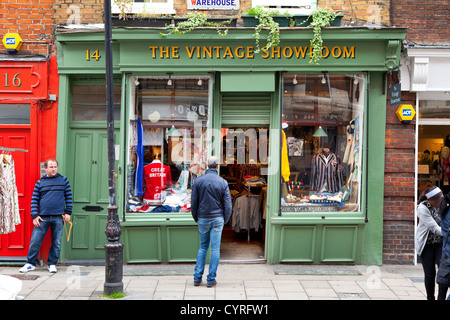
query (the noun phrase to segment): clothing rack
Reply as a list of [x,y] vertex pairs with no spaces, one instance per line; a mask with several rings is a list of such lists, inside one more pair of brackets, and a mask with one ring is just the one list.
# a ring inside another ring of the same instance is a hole
[[17,152],[15,151],[22,152],[28,152],[28,150],[24,149],[10,148],[0,147],[0,151],[9,152]]
[[[246,183],[248,184],[244,184],[245,189],[247,189],[247,198],[252,197],[260,197],[260,195],[252,195],[251,192],[251,188],[254,187],[258,187],[262,188],[264,186],[260,185],[253,185],[250,183]],[[247,233],[248,242],[250,242],[250,220],[249,222],[249,227],[247,231],[248,235]],[[250,209],[250,204],[251,203],[247,202],[247,208],[248,212],[250,212],[249,207]],[[252,219],[251,218],[250,215],[249,213],[248,220]]]

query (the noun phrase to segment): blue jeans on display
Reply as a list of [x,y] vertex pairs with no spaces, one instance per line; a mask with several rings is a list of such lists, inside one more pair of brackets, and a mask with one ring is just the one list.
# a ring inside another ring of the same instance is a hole
[[38,227],[35,226],[32,233],[29,250],[27,257],[27,263],[34,265],[36,265],[36,261],[41,245],[49,227],[51,228],[51,235],[52,243],[49,252],[47,264],[50,265],[56,265],[58,261],[60,255],[61,243],[61,239],[64,225],[64,221],[61,215],[56,215],[52,216],[40,216],[44,220],[40,222],[40,226]]
[[194,281],[199,282],[202,278],[204,272],[206,257],[209,245],[211,244],[211,256],[209,266],[209,273],[207,277],[207,283],[212,284],[215,280],[220,258],[220,253],[221,237],[224,224],[224,220],[221,216],[220,218],[204,219],[198,219],[198,226],[200,237],[200,247],[198,252],[194,276]]

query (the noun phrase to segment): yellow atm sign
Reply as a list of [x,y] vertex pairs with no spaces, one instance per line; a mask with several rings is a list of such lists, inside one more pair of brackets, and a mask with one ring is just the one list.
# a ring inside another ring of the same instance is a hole
[[21,47],[23,43],[22,39],[18,33],[7,33],[2,40],[3,44],[9,53],[17,53]]
[[412,105],[400,105],[396,112],[397,116],[403,125],[404,124],[409,124],[413,119],[416,113]]

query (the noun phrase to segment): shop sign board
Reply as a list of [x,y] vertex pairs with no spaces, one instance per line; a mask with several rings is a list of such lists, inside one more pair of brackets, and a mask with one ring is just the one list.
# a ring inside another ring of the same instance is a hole
[[401,101],[401,83],[397,83],[399,84],[391,85],[390,88],[390,104],[391,106],[395,106],[400,105]]
[[187,9],[190,10],[238,10],[239,8],[239,0],[187,0]]

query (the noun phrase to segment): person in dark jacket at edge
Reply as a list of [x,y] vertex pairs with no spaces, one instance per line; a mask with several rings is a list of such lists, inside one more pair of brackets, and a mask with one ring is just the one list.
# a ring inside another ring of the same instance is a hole
[[193,185],[191,200],[191,211],[193,219],[198,225],[200,238],[200,242],[194,274],[194,286],[199,286],[202,280],[208,248],[211,242],[211,254],[209,266],[209,272],[207,276],[207,287],[212,287],[217,284],[216,277],[217,270],[220,258],[220,252],[221,238],[223,227],[230,219],[232,208],[231,196],[227,182],[218,175],[219,161],[219,157],[213,156],[208,159],[208,168],[203,176],[197,177]]
[[48,159],[44,164],[46,175],[36,182],[33,193],[31,203],[31,214],[33,221],[34,228],[31,237],[29,249],[26,263],[19,271],[23,273],[30,271],[35,270],[36,261],[41,245],[49,227],[51,228],[51,236],[52,240],[47,263],[49,272],[53,273],[57,273],[56,264],[60,255],[62,234],[65,220],[69,223],[72,211],[72,193],[68,179],[58,173],[58,162],[54,159]]
[[[442,246],[442,258],[450,256],[450,237],[446,237],[450,229],[450,193],[442,197],[439,203],[439,210],[438,212],[440,216],[441,220],[441,231],[443,235],[444,242]],[[448,295],[446,300],[450,300],[450,295]]]

